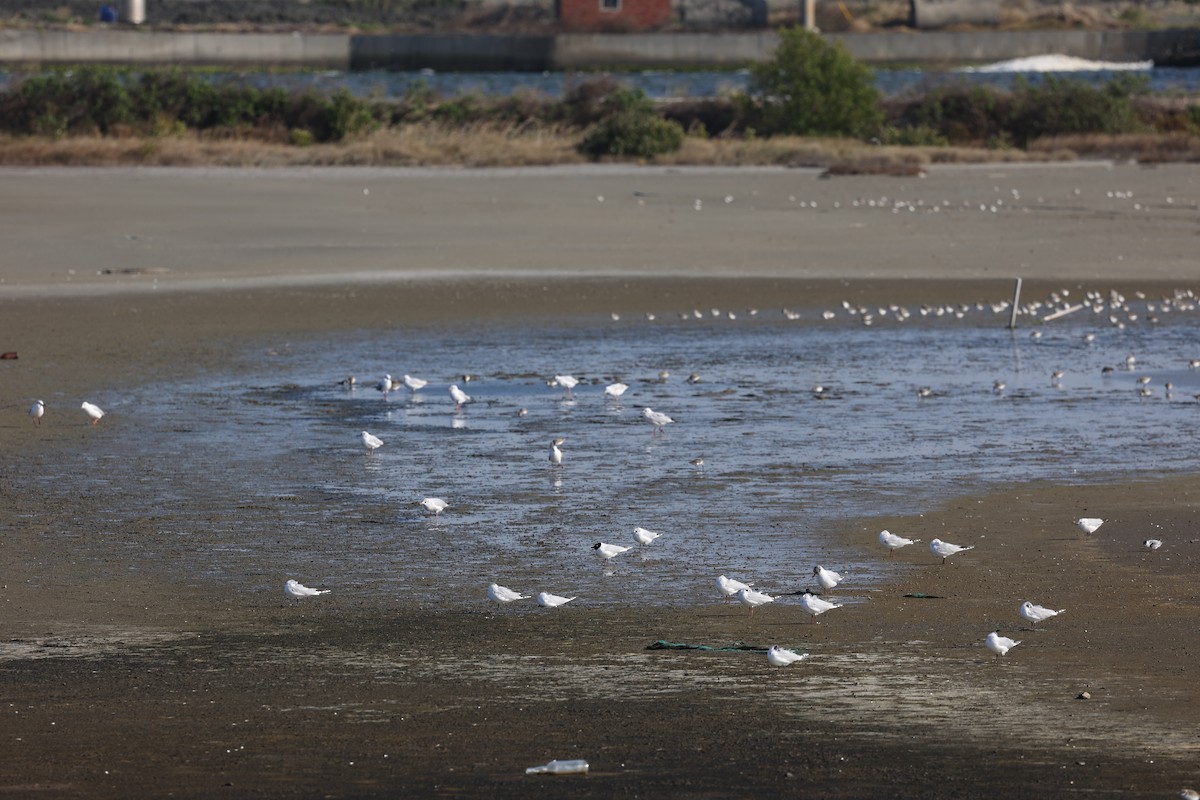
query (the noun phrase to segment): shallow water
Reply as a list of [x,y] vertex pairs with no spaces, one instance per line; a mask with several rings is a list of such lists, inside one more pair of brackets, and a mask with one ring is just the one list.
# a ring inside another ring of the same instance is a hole
[[[721,317],[593,318],[415,328],[312,339],[281,347],[248,346],[228,372],[186,382],[155,374],[131,394],[91,397],[110,413],[79,450],[25,453],[13,489],[47,498],[55,509],[77,497],[100,510],[98,520],[29,513],[48,536],[76,537],[134,570],[237,591],[279,593],[286,576],[361,600],[483,607],[486,584],[580,596],[587,604],[712,602],[714,577],[721,572],[781,593],[805,587],[815,562],[846,573],[850,602],[862,597],[889,564],[840,549],[825,532],[858,517],[917,514],[952,496],[1036,478],[1067,483],[1200,469],[1194,441],[1200,429],[1200,371],[1187,368],[1197,351],[1194,310],[1150,311],[1135,301],[1122,329],[1089,309],[1045,325],[1006,330],[1008,313],[973,307],[901,320],[872,308],[873,324],[840,308],[828,322],[813,308],[791,322],[776,309]],[[600,540],[631,546],[636,525],[667,534],[643,552],[629,551],[604,571],[589,546]],[[372,387],[387,372],[427,377],[431,385],[414,395],[403,389],[384,395]],[[904,535],[982,545],[984,522],[978,530],[894,530]],[[658,436],[639,414],[646,404],[677,420]],[[451,508],[436,522],[414,502],[429,495],[447,498]],[[564,371],[582,379],[570,401],[545,381]],[[618,376],[632,386],[620,402],[603,398],[601,386]],[[457,414],[446,391],[456,381],[475,398]],[[564,467],[547,463],[550,439],[566,436]],[[382,437],[385,447],[368,455],[358,440],[363,429]],[[901,563],[932,559],[920,544],[895,560]],[[360,377],[354,391],[336,385],[350,372]],[[1141,375],[1150,376],[1151,397],[1137,394]],[[877,527],[861,531],[873,543]]]

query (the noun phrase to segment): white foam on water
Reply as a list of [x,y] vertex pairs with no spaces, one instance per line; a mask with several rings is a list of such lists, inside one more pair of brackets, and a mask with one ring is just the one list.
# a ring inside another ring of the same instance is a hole
[[1153,68],[1153,61],[1123,62],[1113,62],[1095,61],[1059,54],[1050,54],[1008,60],[977,67],[965,67],[958,71],[978,73],[1041,72],[1080,72],[1103,71],[1145,71]]

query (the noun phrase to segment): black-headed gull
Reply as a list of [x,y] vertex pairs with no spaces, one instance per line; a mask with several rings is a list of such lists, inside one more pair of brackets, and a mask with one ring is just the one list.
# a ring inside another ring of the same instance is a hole
[[488,598],[499,604],[506,604],[517,600],[530,599],[530,596],[525,595],[495,583],[491,583],[487,589],[487,594]]
[[891,533],[887,530],[882,530],[879,535],[879,540],[881,544],[889,548],[889,556],[893,556],[895,550],[922,541],[919,539],[909,539]]
[[472,398],[458,387],[456,384],[452,384],[449,388],[449,392],[456,404],[455,410],[459,411],[462,405],[466,403],[471,402]]
[[819,597],[808,592],[804,592],[800,598],[800,606],[810,615],[813,622],[817,624],[817,617],[821,614],[833,609],[842,607],[842,605],[827,601]]
[[942,557],[944,565],[947,558],[958,553],[972,549],[976,546],[961,546],[946,542],[936,538],[930,541],[930,550],[934,555]]
[[1156,539],[1148,539],[1143,542],[1144,548],[1149,551],[1156,550],[1163,546],[1162,540]]
[[779,667],[790,665],[808,658],[808,653],[799,654],[794,651],[776,646],[771,646],[767,652],[767,658],[770,665]]
[[30,407],[28,413],[35,423],[35,426],[40,426],[43,415],[44,417],[45,406],[43,401],[39,399]]
[[1019,606],[1019,613],[1021,617],[1035,625],[1040,622],[1063,613],[1065,613],[1065,609],[1054,610],[1026,601]]
[[106,412],[97,406],[89,402],[84,401],[81,406],[82,410],[91,418],[91,424],[96,425],[105,414]]
[[642,411],[642,416],[654,425],[654,434],[662,433],[665,426],[674,422],[672,418],[667,415],[660,412],[653,411],[650,407],[644,407]]
[[440,512],[448,507],[448,503],[443,499],[435,497],[429,497],[417,502],[428,511],[433,512],[436,519],[440,514]]
[[413,377],[407,374],[404,374],[402,380],[404,385],[408,387],[411,392],[415,392],[423,388],[427,385],[428,381],[423,379]]
[[813,575],[816,577],[817,581],[823,590],[832,590],[843,579],[841,575],[835,571],[829,570],[820,565],[816,565],[813,570]]
[[755,608],[775,601],[774,597],[764,593],[756,591],[750,588],[741,588],[736,595],[738,601],[749,608],[749,615],[753,615]]
[[372,453],[384,444],[382,440],[376,436],[364,430],[361,433],[361,439],[363,444],[367,449],[369,453]]
[[627,547],[599,542],[598,542],[591,547],[604,563],[615,557],[632,549],[631,547]]
[[604,395],[613,398],[619,398],[628,390],[629,386],[626,384],[620,381],[606,386],[604,390]]
[[293,598],[306,598],[325,594],[331,591],[314,589],[305,586],[293,579],[288,579],[285,583],[284,588],[285,594]]
[[555,466],[560,466],[563,462],[563,453],[560,447],[565,441],[565,438],[557,438],[552,441],[549,457],[550,463]]
[[1097,518],[1081,518],[1076,521],[1078,527],[1088,534],[1094,533],[1098,529],[1104,524],[1104,520]]
[[731,597],[735,595],[742,589],[750,588],[753,584],[744,583],[735,579],[728,578],[724,575],[719,575],[716,579],[716,586],[723,599],[727,601]]
[[386,397],[390,391],[394,388],[394,382],[390,374],[385,374],[384,378],[375,386]]
[[988,634],[985,642],[987,647],[999,656],[1003,656],[1012,648],[1021,643],[1021,642],[1000,635],[998,630]]
[[633,532],[635,538],[642,547],[650,544],[656,539],[663,535],[662,533],[651,531],[642,527],[636,527]]
[[556,595],[546,592],[540,592],[537,596],[537,602],[539,606],[547,608],[555,608],[566,604],[578,598],[575,597],[565,597]]

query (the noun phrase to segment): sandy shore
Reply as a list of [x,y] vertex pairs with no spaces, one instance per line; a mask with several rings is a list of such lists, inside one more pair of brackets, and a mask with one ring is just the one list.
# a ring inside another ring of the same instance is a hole
[[[1099,792],[1163,798],[1200,781],[1200,736],[1194,731],[1195,661],[1200,649],[1195,480],[1137,474],[1113,486],[1022,486],[962,492],[917,519],[852,519],[832,535],[870,551],[879,528],[978,541],[979,547],[942,567],[920,546],[900,553],[898,579],[810,626],[792,601],[754,615],[719,603],[673,608],[444,611],[435,606],[362,608],[331,595],[306,606],[255,595],[212,597],[200,586],[167,585],[86,536],[64,542],[25,522],[48,510],[0,472],[0,527],[4,532],[0,675],[6,718],[0,790],[15,796],[81,797],[542,796],[735,796],[760,791],[840,797],[1068,797]],[[933,170],[925,180],[862,178],[821,181],[806,171],[357,172],[5,171],[0,226],[0,349],[20,356],[4,362],[0,448],[13,471],[32,448],[70,448],[84,431],[66,425],[34,430],[24,411],[45,386],[116,387],[167,368],[185,373],[224,369],[237,344],[477,317],[666,312],[710,305],[814,308],[851,302],[970,302],[1008,297],[1014,275],[1026,277],[1028,297],[1060,287],[1158,291],[1192,287],[1198,168],[1078,167]],[[784,644],[811,652],[810,661],[784,670],[768,668],[761,653],[646,650],[656,642]],[[587,778],[527,779],[523,768],[557,757],[590,760]],[[1048,601],[1069,612],[1030,631],[1014,614],[1023,598]],[[981,647],[984,634],[1000,627],[1023,643],[1002,661]],[[56,509],[87,531],[98,513],[84,503]],[[1109,520],[1090,538],[1072,525],[1079,515]],[[1150,530],[1169,544],[1149,557],[1139,547]],[[887,197],[888,210],[853,202]]]

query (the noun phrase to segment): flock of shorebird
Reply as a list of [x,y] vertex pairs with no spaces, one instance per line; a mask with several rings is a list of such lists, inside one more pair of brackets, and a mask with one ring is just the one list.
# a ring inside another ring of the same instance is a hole
[[[81,409],[90,420],[92,425],[98,424],[101,418],[104,417],[106,412],[96,405],[87,401],[83,401],[81,405]],[[45,415],[46,406],[43,400],[37,399],[28,410],[28,414],[33,420],[36,426],[40,426]]]

